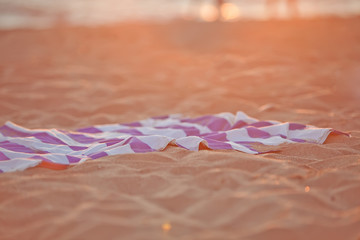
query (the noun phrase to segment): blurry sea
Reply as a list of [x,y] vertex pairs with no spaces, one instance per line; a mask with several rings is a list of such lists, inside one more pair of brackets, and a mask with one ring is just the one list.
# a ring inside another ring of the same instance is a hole
[[[4,29],[23,28],[46,28],[61,23],[76,25],[96,25],[126,21],[136,21],[140,20],[157,21],[165,21],[180,18],[189,18],[201,21],[201,12],[204,6],[211,6],[212,0],[63,0],[59,1],[49,0],[0,0],[0,28]],[[301,17],[334,16],[339,16],[344,17],[356,15],[360,15],[360,0],[299,0],[299,8]],[[263,20],[267,18],[264,0],[229,0],[237,9],[237,20],[246,19],[254,19]],[[279,7],[279,16],[282,18],[287,18],[284,0],[280,0]]]

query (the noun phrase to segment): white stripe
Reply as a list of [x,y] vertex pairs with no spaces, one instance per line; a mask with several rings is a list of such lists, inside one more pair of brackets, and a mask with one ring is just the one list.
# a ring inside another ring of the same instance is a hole
[[283,135],[287,137],[289,136],[289,123],[281,123],[283,124],[278,124],[270,126],[264,127],[261,128],[261,130],[266,132],[270,134],[271,135]]
[[177,144],[184,147],[189,150],[193,151],[197,151],[199,150],[199,146],[201,142],[206,142],[206,145],[208,145],[206,141],[203,139],[199,137],[195,136],[187,136],[189,137],[180,138],[176,140],[176,144]]
[[104,151],[110,156],[120,154],[125,154],[134,153],[134,151],[132,149],[129,144],[125,144],[127,145],[120,146],[109,150]]
[[136,129],[145,135],[159,135],[174,138],[178,138],[185,137],[186,135],[184,131],[179,129],[157,129],[149,127],[142,127]]
[[234,150],[236,150],[247,153],[252,154],[257,154],[258,152],[253,151],[246,147],[242,145],[231,142],[225,142],[231,145]]
[[236,116],[234,122],[243,121],[249,124],[251,124],[257,122],[258,122],[258,120],[254,118],[249,117],[248,115],[243,112],[240,111],[236,113]]
[[96,125],[95,127],[98,129],[103,132],[108,132],[120,130],[132,128],[130,127],[118,124],[109,124],[107,125]]
[[39,164],[43,161],[39,160],[32,160],[19,158],[15,158],[17,159],[14,159],[6,161],[0,161],[0,168],[3,172],[7,172],[22,171],[28,168],[37,166]]
[[83,154],[88,156],[89,155],[99,152],[100,152],[108,146],[104,143],[93,143],[95,144],[91,144],[88,149],[84,150],[83,153]]
[[247,130],[244,128],[240,129],[236,129],[232,130],[226,132],[227,136],[226,138],[229,140],[229,144],[231,142],[259,142],[266,145],[278,145],[284,143],[291,143],[292,141],[283,138],[279,136],[273,136],[265,139],[261,138],[254,138],[249,136]]
[[174,139],[165,136],[161,136],[157,135],[159,136],[143,136],[137,137],[138,139],[146,144],[150,147],[155,150],[162,150]]
[[235,121],[235,115],[231,113],[227,112],[223,112],[225,113],[220,113],[213,116],[215,116],[220,117],[228,121],[228,122],[231,126],[234,125]]
[[312,142],[321,144],[326,140],[327,136],[331,133],[331,129],[321,129],[309,128],[311,129],[297,130],[289,131],[289,138],[293,138],[300,139],[304,140],[308,142]]

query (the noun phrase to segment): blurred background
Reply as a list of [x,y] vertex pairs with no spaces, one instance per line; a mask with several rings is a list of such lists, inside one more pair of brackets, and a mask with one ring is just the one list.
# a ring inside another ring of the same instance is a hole
[[[137,21],[141,20],[162,21],[166,21],[176,19],[189,19],[199,21],[215,21],[218,17],[218,11],[215,0],[105,0],[64,0],[60,1],[46,0],[0,0],[0,28],[4,29],[23,28],[46,28],[51,26],[64,24],[79,25],[95,25],[113,23],[124,21]],[[271,18],[285,19],[291,17],[286,4],[287,0],[230,0],[224,2],[222,10],[222,20],[229,21],[233,21],[250,19],[265,20]],[[322,16],[335,16],[344,17],[358,15],[360,14],[360,0],[297,0],[298,17],[307,18]],[[273,6],[269,9],[269,2],[273,2]]]

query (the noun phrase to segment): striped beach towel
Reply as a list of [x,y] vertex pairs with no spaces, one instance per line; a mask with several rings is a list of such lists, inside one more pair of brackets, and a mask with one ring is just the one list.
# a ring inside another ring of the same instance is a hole
[[[204,148],[216,150],[236,150],[251,154],[258,154],[271,151],[272,147],[285,143],[300,143],[304,142],[322,144],[333,130],[329,128],[320,128],[294,123],[283,123],[275,121],[262,121],[252,118],[240,111],[235,114],[223,113],[192,118],[185,118],[180,115],[173,115],[151,118],[137,122],[121,124],[98,125],[71,131],[52,129],[27,129],[8,121],[4,126],[0,127],[0,172],[8,172],[22,170],[39,165],[47,167],[61,168],[81,163],[87,160],[120,154],[139,153],[144,153],[162,150],[170,144],[194,151]],[[269,146],[266,150],[259,150],[258,145]]]

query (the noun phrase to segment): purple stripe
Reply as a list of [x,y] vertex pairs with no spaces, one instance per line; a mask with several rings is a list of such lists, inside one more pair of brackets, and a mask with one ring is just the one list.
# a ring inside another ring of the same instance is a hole
[[122,141],[113,141],[111,142],[106,142],[106,144],[108,147],[116,144]]
[[69,161],[69,163],[78,163],[81,159],[82,158],[67,155],[66,156]]
[[188,136],[199,136],[200,134],[200,130],[194,127],[182,127],[182,129],[179,125],[179,127],[175,127],[175,129],[180,129],[184,131],[187,137]]
[[108,156],[109,155],[105,152],[100,152],[98,153],[97,153],[89,155],[90,158],[95,159],[96,159]]
[[230,123],[225,119],[220,117],[214,116],[205,116],[201,117],[193,119],[186,119],[181,121],[181,122],[185,122],[199,124],[205,126],[207,126],[210,130],[215,131],[222,131],[230,129]]
[[132,138],[128,141],[130,146],[135,153],[143,153],[155,151],[152,148],[145,143],[140,140],[139,139],[135,137],[130,137]]
[[219,141],[217,141],[212,139],[208,139],[206,140],[210,149],[218,150],[225,149],[233,149],[231,145],[227,143]]
[[0,169],[0,173],[4,173],[4,171]]
[[88,133],[97,134],[95,133],[99,133],[103,132],[98,129],[94,127],[88,127],[86,128],[78,129],[77,131],[79,132]]
[[262,144],[262,143],[255,140],[253,141],[239,141],[233,142],[237,144],[243,145],[249,148],[252,144],[257,143]]
[[227,136],[227,134],[225,133],[212,133],[210,134],[202,135],[202,138],[206,140],[211,139],[211,140],[224,141],[228,141]]
[[127,134],[137,136],[143,136],[143,134],[139,131],[133,128],[128,128],[130,129],[125,129],[117,130],[115,131],[120,133]]
[[250,126],[257,128],[265,127],[274,125],[273,123],[265,121],[258,121],[260,122],[256,122],[249,125]]
[[0,128],[0,133],[5,136],[10,137],[27,137],[31,134],[28,133],[26,133],[19,131],[18,131],[9,127],[5,125],[1,127]]
[[230,125],[230,124],[226,119],[213,117],[209,124],[206,126],[211,130],[216,131],[220,131],[229,130],[231,126]]
[[270,137],[271,136],[270,134],[266,132],[253,127],[247,127],[246,129],[248,133],[249,136],[253,138],[260,138],[265,139]]
[[70,146],[68,147],[74,151],[81,151],[87,149],[88,147],[74,146]]
[[10,160],[4,153],[0,152],[0,161],[9,160]]
[[[38,151],[36,151],[32,149],[26,147],[22,145],[20,145],[16,143],[12,143],[8,141],[3,141],[5,142],[0,142],[0,147],[14,152],[31,153],[41,153]],[[43,153],[48,153],[46,152],[40,152]]]
[[64,142],[57,138],[45,132],[39,132],[41,133],[36,133],[31,136],[33,136],[38,139],[44,143],[54,144],[63,145],[67,145]]

